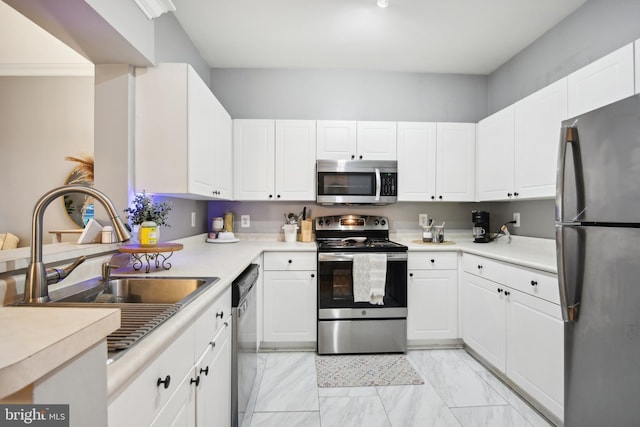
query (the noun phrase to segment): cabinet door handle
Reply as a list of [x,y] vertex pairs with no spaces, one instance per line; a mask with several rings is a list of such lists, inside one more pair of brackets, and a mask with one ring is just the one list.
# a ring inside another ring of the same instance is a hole
[[271,194],[269,194],[268,198],[271,199],[273,198],[273,195]]
[[202,369],[201,367],[200,372],[201,373],[202,373],[206,376],[208,376],[209,368],[209,366],[205,367],[207,368]]
[[279,199],[280,197],[281,199],[281,195],[279,193],[276,197]]
[[435,200],[435,196],[433,194],[431,197],[431,200]]
[[482,265],[478,265],[477,267],[478,269],[482,269],[484,267]]
[[216,347],[216,345],[215,341],[211,341],[209,344],[211,345],[212,349]]
[[311,278],[315,278],[315,274],[312,273],[311,276]]
[[512,193],[508,192],[510,193],[507,193],[508,198],[509,197],[512,197]]
[[200,376],[198,375],[194,380],[193,377],[190,381],[190,385],[191,384],[195,383],[196,387],[198,387],[200,382]]
[[292,264],[292,260],[290,258],[288,261],[289,264]]
[[516,197],[520,195],[519,194],[518,192],[514,192],[514,196]]
[[413,277],[414,274],[413,273],[409,273],[409,276],[412,277]]
[[431,263],[435,263],[435,259],[431,259],[430,261]]
[[497,290],[498,293],[502,293],[503,291],[503,289],[499,288]]
[[171,378],[170,375],[167,375],[164,380],[162,378],[158,378],[157,381],[157,386],[160,387],[160,385],[164,385],[164,389],[168,389],[170,385]]
[[534,280],[533,280],[529,283],[533,286],[537,286],[538,282]]
[[224,316],[224,312],[222,311],[218,313],[216,313],[216,318],[218,318],[222,319]]
[[441,195],[437,197],[441,200],[443,199],[443,196]]
[[505,293],[505,296],[509,296],[510,294],[510,292],[508,291],[503,292]]
[[359,159],[363,159],[363,156],[361,155],[360,154]]

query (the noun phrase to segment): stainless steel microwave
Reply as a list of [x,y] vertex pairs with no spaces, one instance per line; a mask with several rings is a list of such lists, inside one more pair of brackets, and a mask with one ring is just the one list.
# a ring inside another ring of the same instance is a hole
[[368,204],[383,205],[397,202],[398,181],[397,176],[397,161],[347,160],[317,160],[317,203],[326,205],[337,204]]

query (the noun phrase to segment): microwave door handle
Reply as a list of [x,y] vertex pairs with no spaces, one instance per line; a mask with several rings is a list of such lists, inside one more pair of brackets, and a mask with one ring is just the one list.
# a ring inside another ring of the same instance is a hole
[[380,201],[381,187],[381,176],[379,168],[375,168],[376,184],[376,190],[375,201]]

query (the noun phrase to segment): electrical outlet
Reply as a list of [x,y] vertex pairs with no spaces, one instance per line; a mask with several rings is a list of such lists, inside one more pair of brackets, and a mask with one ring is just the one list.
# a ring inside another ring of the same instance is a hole
[[241,226],[242,228],[246,228],[250,227],[250,215],[241,215]]
[[427,226],[428,224],[428,218],[429,218],[428,214],[419,214],[419,226]]
[[195,227],[196,225],[196,212],[191,212],[191,227]]
[[520,213],[513,213],[513,220],[516,221],[513,225],[515,227],[520,227]]

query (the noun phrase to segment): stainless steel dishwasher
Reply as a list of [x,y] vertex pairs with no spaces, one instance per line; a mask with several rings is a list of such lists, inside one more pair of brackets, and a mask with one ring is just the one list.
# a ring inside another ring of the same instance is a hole
[[259,265],[251,264],[232,282],[232,375],[231,379],[232,405],[232,426],[237,427],[242,425],[257,373],[257,288],[256,284],[259,274]]

